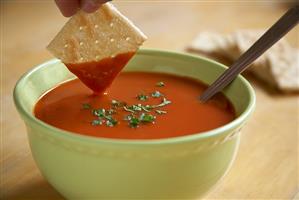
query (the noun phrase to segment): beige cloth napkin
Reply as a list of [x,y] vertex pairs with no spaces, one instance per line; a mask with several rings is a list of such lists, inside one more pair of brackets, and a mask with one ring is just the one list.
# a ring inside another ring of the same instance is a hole
[[[299,50],[290,46],[286,40],[282,39],[273,46],[263,55],[253,63],[248,70],[252,72],[257,77],[284,92],[299,92]],[[188,47],[188,51],[195,52],[206,55],[216,59],[220,57],[234,61],[250,47],[263,33],[263,31],[242,30],[226,35],[214,32],[201,32]]]

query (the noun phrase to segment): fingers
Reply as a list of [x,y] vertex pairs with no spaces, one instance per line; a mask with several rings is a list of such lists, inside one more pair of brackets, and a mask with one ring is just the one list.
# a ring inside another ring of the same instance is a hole
[[75,14],[80,8],[84,11],[88,13],[91,13],[96,11],[101,5],[101,4],[105,3],[111,0],[55,0],[56,3],[63,16],[68,17],[69,17]]
[[101,5],[102,4],[110,0],[81,0],[81,5],[80,5],[82,10],[88,13],[91,13],[96,11]]
[[72,16],[73,15],[77,12],[80,7],[80,3],[79,0],[55,0],[56,3],[58,7],[63,15],[63,16],[68,17]]

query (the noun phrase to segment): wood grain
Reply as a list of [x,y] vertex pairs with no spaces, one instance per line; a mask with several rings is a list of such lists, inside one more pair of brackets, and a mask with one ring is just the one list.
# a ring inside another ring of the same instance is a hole
[[[52,57],[44,48],[66,21],[59,12],[53,1],[23,0],[1,1],[1,161],[1,181],[0,185],[1,199],[64,199],[44,179],[38,170],[31,155],[24,125],[14,107],[12,99],[13,88],[18,78],[25,72],[34,66]],[[256,89],[257,101],[256,110],[244,129],[238,157],[227,176],[204,198],[212,199],[298,199],[299,185],[298,141],[299,127],[299,100],[298,95],[281,95],[264,87],[263,84],[251,77],[247,77]],[[239,29],[258,28],[267,28],[287,10],[287,5],[269,1],[257,2],[242,2],[170,1],[116,1],[115,4],[145,32],[149,38],[144,47],[177,50],[182,50],[195,36],[199,31],[206,30],[229,32]],[[288,41],[294,46],[299,47],[298,35],[299,31],[298,27],[287,35]]]

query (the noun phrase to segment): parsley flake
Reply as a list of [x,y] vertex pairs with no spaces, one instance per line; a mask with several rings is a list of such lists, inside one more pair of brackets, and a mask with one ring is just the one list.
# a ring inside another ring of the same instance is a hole
[[135,128],[137,128],[139,126],[140,122],[138,118],[134,117],[132,117],[129,122],[130,127]]
[[141,93],[142,94],[138,94],[137,97],[138,100],[145,101],[150,97],[146,95]]
[[156,117],[150,114],[144,113],[142,113],[139,118],[140,121],[144,123],[149,123],[154,121]]
[[102,121],[100,120],[93,120],[91,123],[93,126],[102,125]]
[[105,114],[106,110],[104,109],[94,109],[93,112],[94,115],[101,118],[105,117]]
[[161,87],[165,86],[164,82],[160,81],[161,82],[157,82],[156,85],[157,87]]
[[158,98],[165,95],[163,95],[163,94],[158,91],[153,92],[151,95],[153,98]]
[[106,126],[111,127],[115,127],[113,126],[117,125],[118,121],[112,118],[106,121]]

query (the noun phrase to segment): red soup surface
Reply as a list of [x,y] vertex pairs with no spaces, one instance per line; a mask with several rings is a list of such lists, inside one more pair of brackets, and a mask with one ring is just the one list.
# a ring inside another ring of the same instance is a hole
[[207,86],[196,80],[190,78],[160,73],[136,72],[122,72],[114,81],[106,93],[100,96],[92,94],[92,92],[77,79],[71,80],[63,83],[52,89],[43,95],[36,104],[34,111],[36,117],[41,120],[58,128],[73,132],[73,133],[97,137],[128,139],[152,139],[167,138],[195,134],[222,126],[232,121],[235,117],[235,113],[232,105],[224,95],[220,94],[215,97],[207,103],[201,103],[198,99],[199,96]]

